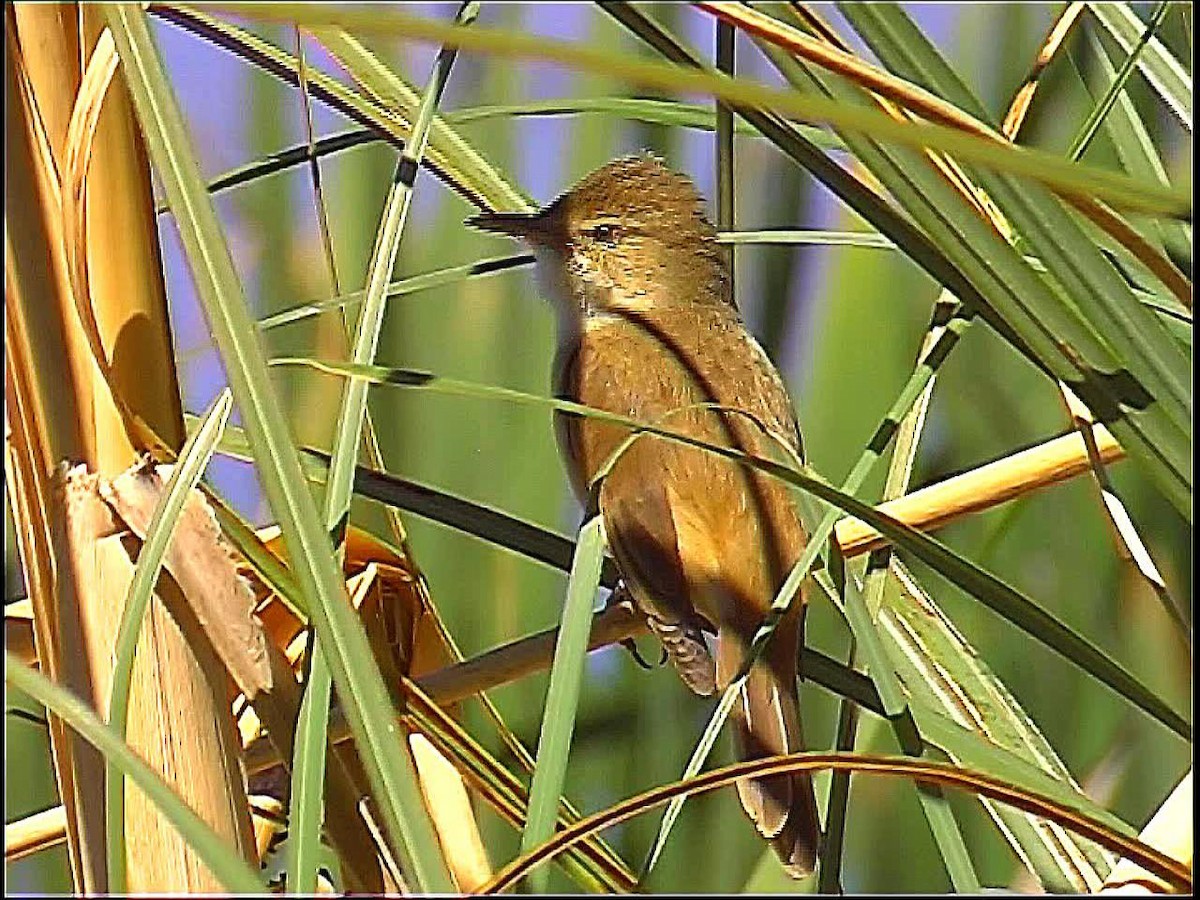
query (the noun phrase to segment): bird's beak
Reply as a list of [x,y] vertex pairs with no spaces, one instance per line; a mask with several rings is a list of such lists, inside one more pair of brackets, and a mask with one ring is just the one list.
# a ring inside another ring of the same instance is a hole
[[551,236],[551,230],[546,216],[541,213],[512,213],[484,212],[465,221],[466,225],[486,231],[507,235],[524,240],[534,246],[549,244]]

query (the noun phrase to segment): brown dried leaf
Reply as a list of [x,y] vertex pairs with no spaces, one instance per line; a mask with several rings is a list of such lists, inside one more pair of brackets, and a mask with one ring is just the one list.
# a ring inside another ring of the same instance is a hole
[[[253,615],[254,594],[238,572],[234,556],[222,537],[211,509],[200,491],[193,489],[176,524],[173,536],[164,558],[164,566],[176,581],[238,688],[249,698],[271,687],[271,673],[267,658],[264,631]],[[164,492],[164,477],[169,477],[171,467],[140,464],[129,469],[110,482],[100,481],[100,495],[138,538],[144,540],[152,515]]]

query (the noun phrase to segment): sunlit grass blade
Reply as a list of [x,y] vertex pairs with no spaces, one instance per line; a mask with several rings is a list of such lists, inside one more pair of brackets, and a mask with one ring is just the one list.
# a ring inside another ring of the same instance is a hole
[[[955,763],[984,771],[988,771],[1076,805],[1090,815],[1102,821],[1115,832],[1129,836],[1137,834],[1133,826],[1099,804],[1073,783],[1065,769],[1060,773],[1053,773],[1028,760],[1004,744],[963,725],[943,710],[943,704],[930,704],[924,696],[913,695],[910,707],[924,740],[945,752]],[[1048,762],[1052,766],[1062,764],[1052,757]]]
[[[901,564],[893,560],[880,614],[881,630],[891,659],[912,693],[914,707],[920,702],[976,732],[1077,791],[1065,767],[1033,723],[962,636]],[[1085,891],[1099,883],[1110,864],[1101,854],[1089,854],[1093,847],[1076,848],[1063,846],[1074,839],[1020,813],[985,802],[985,807],[1023,862],[1034,872],[1047,890]],[[957,747],[943,747],[954,761],[970,765]],[[922,728],[923,737],[941,745]],[[1005,764],[988,771],[1007,772]],[[913,710],[921,726],[920,712]]]
[[[631,121],[711,131],[715,129],[715,114],[711,108],[691,103],[625,97],[579,98],[564,97],[560,100],[545,100],[461,108],[441,114],[442,121],[454,128],[497,119],[572,117],[586,115],[606,115]],[[385,141],[385,137],[372,129],[354,129],[315,140],[312,144],[296,145],[234,168],[208,182],[209,190],[215,194],[248,184],[269,176],[364,145]],[[817,146],[827,149],[844,149],[841,140],[827,131],[813,126],[795,124],[796,129]],[[761,137],[761,132],[740,119],[733,125],[738,135]],[[159,215],[167,210],[164,204],[155,210]]]
[[355,732],[358,751],[368,775],[381,816],[416,885],[428,890],[450,890],[451,885],[407,755],[397,751],[397,731],[390,700],[360,621],[351,609],[330,543],[304,479],[281,406],[273,390],[245,297],[211,200],[200,177],[190,139],[155,48],[141,6],[104,5],[151,157],[170,201],[208,320],[222,354],[233,392],[250,439],[263,488],[283,531],[294,571],[306,595],[319,639],[324,641],[339,693]]
[[[598,114],[607,115],[645,123],[714,131],[716,127],[716,116],[712,108],[691,103],[641,98],[617,97],[588,98],[584,97],[460,108],[442,116],[449,125],[462,126],[499,117],[550,117]],[[826,149],[845,149],[840,139],[823,129],[797,122],[793,124],[805,138]],[[743,121],[736,121],[733,126],[736,135],[761,136],[757,129]]]
[[[531,784],[528,819],[522,834],[521,852],[526,853],[549,838],[553,833],[564,782],[585,664],[588,634],[599,580],[604,541],[602,520],[594,515],[581,529],[568,583],[561,628],[556,646],[542,719],[542,729],[538,744],[537,761]],[[532,883],[537,893],[545,893],[546,875],[543,869],[542,874],[533,876]]]
[[[1142,57],[1138,62],[1138,67],[1163,101],[1189,132],[1193,123],[1191,79],[1178,61],[1158,38],[1151,38]],[[1089,3],[1087,5],[1092,15],[1113,37],[1126,53],[1130,53],[1145,31],[1145,26],[1128,3]]]
[[[128,705],[135,653],[141,628],[175,525],[187,499],[200,479],[221,437],[232,407],[232,396],[227,389],[221,392],[203,416],[197,429],[189,435],[164,489],[163,497],[153,514],[129,585],[129,598],[123,612],[114,647],[114,661],[107,710],[108,723],[121,740],[125,739],[128,722]],[[123,771],[110,758],[106,764],[106,833],[110,890],[123,894],[126,889],[126,855],[124,801],[125,787]]]
[[255,870],[201,819],[187,805],[111,728],[103,724],[85,702],[19,662],[6,649],[5,658],[5,682],[45,706],[120,769],[151,801],[180,833],[202,861],[231,892],[257,895],[264,892],[265,886]]
[[[528,254],[515,254],[437,270],[393,281],[387,286],[387,298],[392,299],[471,279],[488,277],[508,271],[532,266],[535,258]],[[811,230],[728,231],[717,236],[722,243],[738,243],[865,247],[879,249],[895,249],[895,245],[887,238],[871,232]],[[363,292],[357,291],[345,295],[285,309],[258,321],[259,329],[268,330],[302,321],[362,301]],[[1188,310],[1169,297],[1134,288],[1134,293],[1139,301],[1168,320],[1164,323],[1186,343],[1190,343],[1190,317]],[[1026,256],[1026,261],[1039,270],[1043,269],[1039,260]],[[1176,330],[1176,323],[1185,327]]]

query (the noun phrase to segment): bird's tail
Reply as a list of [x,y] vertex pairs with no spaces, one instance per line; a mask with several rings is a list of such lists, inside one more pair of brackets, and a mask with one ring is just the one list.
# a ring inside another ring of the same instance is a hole
[[[739,759],[746,761],[804,750],[796,681],[796,668],[799,622],[785,620],[748,676],[733,711],[736,748]],[[796,878],[805,877],[815,869],[820,836],[819,822],[811,776],[805,772],[744,779],[737,782],[738,794],[743,807],[761,835],[769,841],[790,875]]]

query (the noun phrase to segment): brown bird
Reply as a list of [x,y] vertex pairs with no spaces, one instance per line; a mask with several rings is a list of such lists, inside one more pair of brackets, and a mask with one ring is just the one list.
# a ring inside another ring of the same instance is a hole
[[[651,156],[620,159],[600,168],[546,208],[534,214],[483,214],[468,224],[523,239],[535,250],[542,289],[553,299],[558,318],[558,349],[553,370],[557,396],[763,457],[778,457],[780,441],[799,454],[800,439],[794,411],[777,370],[743,323],[732,298],[726,262],[693,184]],[[622,454],[600,487],[599,503],[607,542],[631,595],[688,687],[704,697],[725,686],[738,672],[752,638],[788,572],[807,540],[785,484],[724,457],[644,433]],[[795,670],[804,609],[798,600],[745,682],[733,716],[738,755],[749,760],[803,749]],[[806,773],[739,781],[738,790],[743,807],[794,877],[804,876],[814,869],[820,830],[811,779]],[[583,499],[594,476],[630,434],[630,429],[575,416],[556,416],[558,442],[577,496]],[[715,632],[715,653],[710,653],[703,631]]]

